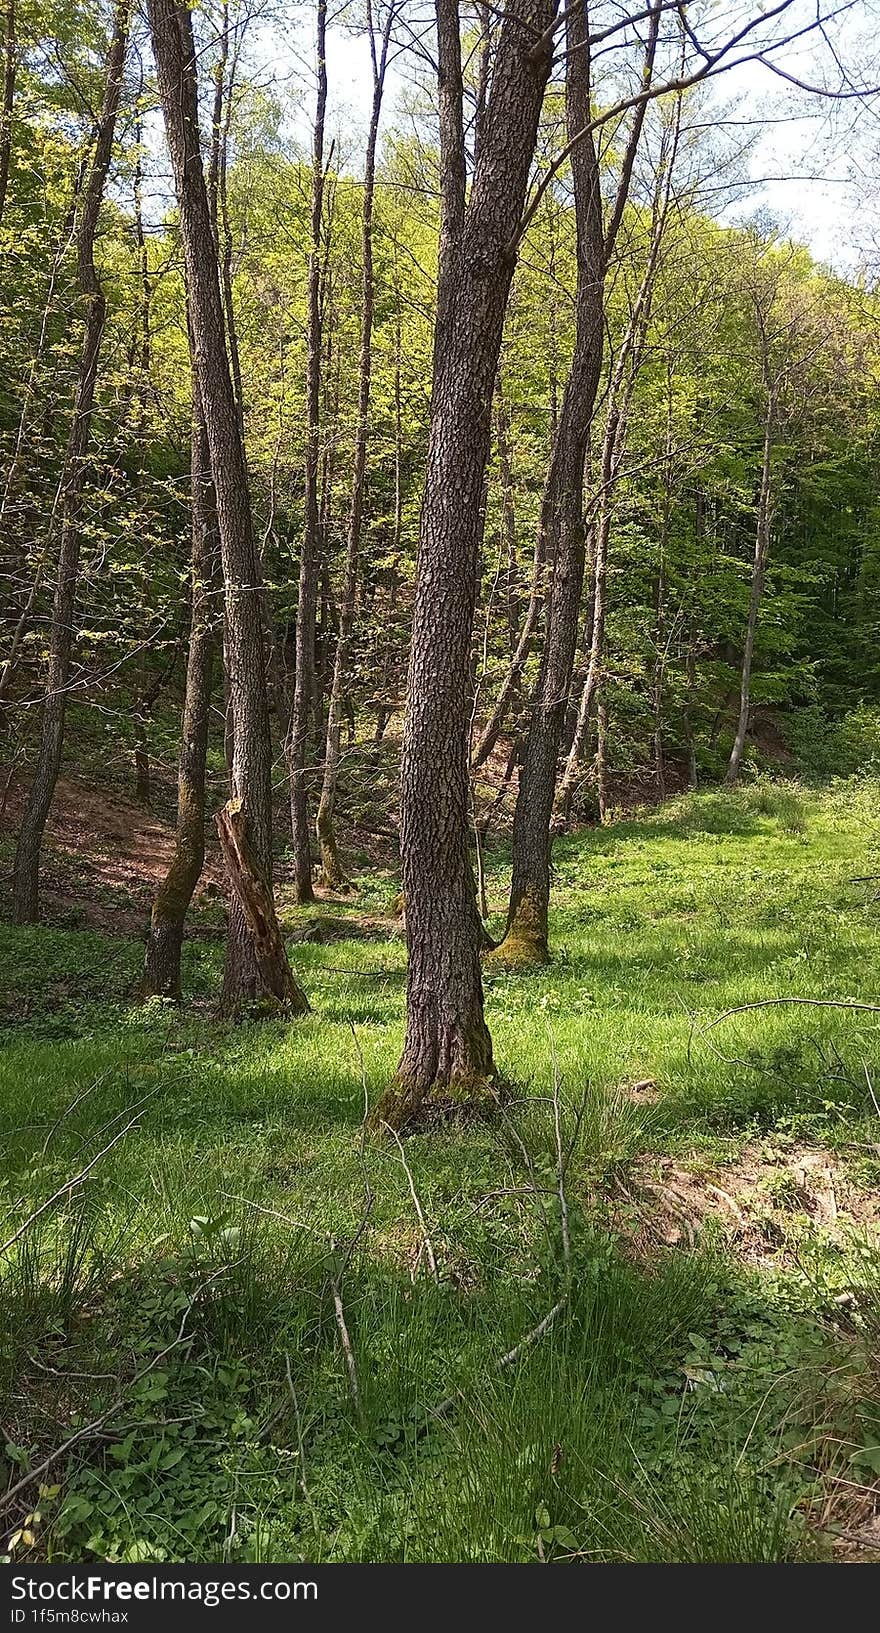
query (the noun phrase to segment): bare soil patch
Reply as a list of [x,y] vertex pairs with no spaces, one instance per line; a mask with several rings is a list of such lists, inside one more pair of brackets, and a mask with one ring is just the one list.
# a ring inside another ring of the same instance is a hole
[[750,1263],[777,1266],[791,1256],[796,1237],[807,1226],[821,1229],[831,1239],[843,1243],[855,1234],[880,1245],[880,1193],[856,1185],[846,1162],[823,1148],[802,1143],[784,1147],[763,1141],[750,1143],[730,1162],[708,1162],[703,1158],[682,1159],[648,1154],[636,1160],[625,1181],[618,1181],[619,1226],[647,1252],[659,1244],[692,1246],[708,1227],[721,1232],[735,1253]]

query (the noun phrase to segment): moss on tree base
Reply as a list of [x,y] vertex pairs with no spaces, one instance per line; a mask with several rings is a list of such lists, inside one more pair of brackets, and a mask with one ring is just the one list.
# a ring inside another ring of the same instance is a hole
[[428,1087],[396,1076],[370,1114],[369,1126],[378,1131],[388,1128],[398,1131],[406,1127],[409,1132],[441,1124],[451,1124],[481,1120],[495,1114],[502,1098],[502,1084],[494,1074],[488,1077],[474,1073],[436,1082]]
[[497,946],[486,952],[483,962],[485,970],[513,973],[520,973],[546,966],[551,961],[547,942],[513,926]]

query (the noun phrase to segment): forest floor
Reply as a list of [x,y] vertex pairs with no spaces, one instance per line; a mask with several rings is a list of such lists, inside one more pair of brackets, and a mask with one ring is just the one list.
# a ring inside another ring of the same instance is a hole
[[[818,791],[762,780],[734,795],[710,790],[557,844],[551,966],[536,975],[486,977],[487,1014],[510,1097],[493,1118],[423,1131],[397,1143],[363,1135],[363,1112],[391,1077],[402,1040],[405,946],[389,905],[398,886],[391,868],[364,872],[357,895],[298,910],[278,891],[293,962],[314,1009],[296,1023],[221,1024],[211,1011],[222,957],[221,904],[210,876],[186,949],[187,1006],[133,1004],[149,883],[169,830],[106,790],[95,808],[62,798],[48,861],[48,923],[24,930],[0,923],[0,1242],[60,1189],[62,1193],[3,1256],[0,1302],[0,1492],[89,1429],[0,1513],[5,1552],[15,1558],[212,1561],[387,1560],[878,1560],[880,1542],[880,1013],[825,1002],[878,1003],[880,786],[863,778]],[[508,860],[502,847],[489,855],[489,898],[500,929]]]

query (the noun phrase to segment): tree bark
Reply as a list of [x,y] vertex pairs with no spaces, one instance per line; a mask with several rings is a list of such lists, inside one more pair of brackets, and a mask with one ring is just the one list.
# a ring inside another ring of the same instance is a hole
[[449,102],[447,127],[441,119],[441,248],[430,435],[421,520],[402,770],[401,836],[408,953],[406,1038],[395,1081],[380,1104],[377,1116],[397,1127],[417,1113],[428,1099],[479,1100],[493,1077],[492,1043],[484,1018],[480,956],[481,930],[469,851],[468,745],[471,717],[470,647],[477,590],[482,500],[489,450],[492,399],[519,227],[550,61],[549,52],[529,53],[556,13],[553,0],[510,0],[502,23],[478,161],[466,208],[459,84],[461,64],[457,0],[437,0],[441,87]]
[[572,743],[557,793],[554,808],[559,821],[565,824],[569,819],[572,801],[587,746],[592,709],[600,682],[604,658],[608,555],[613,487],[616,475],[621,421],[617,405],[612,403],[609,408],[603,443],[598,511],[595,526],[592,623],[589,657],[580,698]]
[[106,317],[106,298],[95,267],[94,248],[99,215],[109,169],[128,38],[129,0],[122,0],[116,9],[107,60],[102,108],[77,231],[77,269],[79,294],[84,314],[84,328],[77,388],[66,455],[61,500],[60,537],[45,698],[42,711],[40,740],[33,777],[15,851],[12,888],[13,914],[17,923],[34,922],[38,911],[39,872],[43,835],[61,764],[81,545],[81,518],[100,349]]
[[[220,281],[199,137],[198,97],[191,17],[188,7],[177,0],[149,0],[149,16],[160,92],[178,202],[195,372],[204,413],[215,495],[225,590],[226,652],[233,723],[232,791],[237,807],[239,832],[245,835],[250,863],[264,890],[266,915],[275,916],[272,889],[272,750],[267,696],[261,580],[253,531],[243,439],[226,348]],[[225,1012],[234,1012],[242,1002],[277,992],[265,982],[253,934],[249,937],[254,959],[247,959],[247,939],[237,932],[232,913],[221,1004]],[[305,1010],[307,1000],[291,977],[290,1009]]]
[[2,102],[0,106],[0,225],[4,214],[8,184],[12,147],[13,118],[17,55],[15,0],[5,0],[3,39],[3,79]]
[[[601,375],[604,332],[604,283],[609,251],[604,234],[599,162],[591,134],[577,143],[572,152],[577,244],[576,329],[574,353],[563,396],[541,510],[542,558],[552,563],[545,638],[533,699],[514,818],[512,879],[506,934],[491,960],[505,967],[524,967],[549,958],[550,826],[558,757],[574,663],[586,553],[583,508],[583,485],[590,426]],[[589,126],[591,115],[591,78],[586,7],[582,2],[570,8],[567,18],[566,110],[569,139]]]
[[761,472],[749,604],[741,673],[739,710],[737,727],[725,778],[726,786],[735,786],[739,778],[751,711],[751,679],[756,631],[769,551],[773,444],[775,405],[773,392],[768,389],[765,412]]
[[250,932],[254,956],[261,980],[261,1002],[269,996],[285,1008],[301,1013],[309,1008],[292,974],[275,912],[271,889],[267,884],[263,869],[249,842],[247,821],[237,799],[231,799],[216,815],[216,825],[229,879]]
[[193,407],[191,449],[192,539],[191,622],[178,768],[178,796],[175,847],[170,867],[154,898],[148,934],[141,991],[144,997],[155,995],[176,1000],[181,998],[181,955],[186,916],[203,867],[205,840],[205,796],[206,762],[218,613],[215,602],[219,576],[219,543],[206,428],[195,375],[192,384]]
[[321,528],[319,494],[320,410],[322,359],[321,256],[324,186],[324,135],[327,95],[326,37],[327,0],[317,0],[317,98],[313,136],[310,255],[308,269],[307,420],[303,534],[300,561],[296,625],[294,685],[287,749],[289,774],[295,899],[301,904],[314,901],[308,797],[311,778],[308,771],[309,725],[314,686],[316,609]]
[[357,425],[347,532],[345,575],[328,710],[323,779],[316,819],[316,833],[321,855],[322,881],[326,889],[344,892],[351,887],[340,858],[334,823],[334,814],[341,750],[342,701],[350,657],[359,566],[365,487],[367,440],[372,378],[372,343],[374,308],[373,211],[377,143],[391,27],[395,13],[392,5],[388,4],[377,57],[371,4],[368,0],[367,26],[369,30],[373,71],[373,93],[365,162],[362,216],[362,298]]

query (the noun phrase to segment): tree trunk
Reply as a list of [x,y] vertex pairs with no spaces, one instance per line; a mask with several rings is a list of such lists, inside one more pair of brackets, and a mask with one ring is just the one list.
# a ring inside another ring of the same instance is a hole
[[775,406],[772,392],[768,392],[765,416],[762,461],[748,614],[741,673],[740,702],[737,728],[725,777],[725,785],[733,787],[738,782],[748,729],[751,705],[751,682],[755,637],[769,549],[772,461]]
[[[583,486],[590,425],[601,374],[603,349],[605,248],[598,158],[592,134],[575,145],[572,155],[577,241],[576,333],[574,354],[565,387],[541,510],[542,558],[552,563],[545,639],[532,705],[514,819],[512,880],[506,934],[491,960],[505,967],[525,967],[548,959],[548,918],[550,887],[550,823],[556,779],[556,768],[575,656],[585,561]],[[569,139],[589,125],[591,114],[591,79],[585,6],[570,8],[567,23],[566,109]]]
[[314,901],[308,797],[311,778],[307,769],[310,718],[314,681],[316,608],[320,543],[319,481],[321,368],[322,354],[321,250],[324,186],[324,134],[327,94],[326,38],[327,0],[317,0],[317,99],[313,138],[310,256],[308,270],[307,423],[303,533],[300,561],[296,627],[294,686],[287,750],[290,784],[291,820],[295,898],[300,904]]
[[232,799],[216,815],[217,830],[229,878],[250,932],[254,956],[262,981],[262,1000],[268,995],[285,1007],[300,1013],[309,1008],[300,989],[293,978],[274,908],[271,889],[266,882],[262,868],[249,843],[247,822],[238,800]]
[[[195,374],[204,414],[214,485],[225,589],[226,650],[233,729],[232,791],[237,806],[237,833],[246,836],[249,864],[263,887],[266,918],[274,918],[272,887],[272,749],[267,695],[261,582],[254,539],[243,440],[227,354],[217,257],[199,141],[198,96],[190,11],[176,0],[149,0],[149,14],[158,81],[178,201]],[[242,955],[248,943],[236,930],[232,915],[221,1004],[226,1013],[264,992],[276,996],[275,986],[266,984],[253,934],[250,938],[253,960]],[[291,1008],[304,1011],[307,1002],[291,976]]]
[[13,115],[17,57],[15,0],[5,0],[5,8],[3,38],[3,78],[2,101],[0,105],[0,224],[4,213],[8,183],[12,146]]
[[[528,659],[537,627],[544,594],[544,531],[538,529],[533,557],[528,604],[521,630],[513,648],[510,662],[495,703],[473,750],[471,758],[471,772],[479,770],[493,751],[510,709],[516,698],[520,681]],[[507,487],[509,472],[505,477],[506,443],[502,426],[505,422],[499,416],[498,425],[499,460],[502,466],[502,477],[505,487],[505,510],[508,504]],[[512,522],[509,517],[505,525],[510,529]]]
[[603,690],[600,690],[597,702],[597,736],[596,769],[599,821],[603,824],[609,819],[607,747],[608,721],[607,704]]
[[205,780],[217,614],[214,601],[219,573],[219,544],[206,429],[196,379],[192,379],[193,412],[191,454],[192,541],[191,625],[178,768],[177,826],[173,861],[154,898],[147,943],[141,991],[144,997],[156,995],[176,1000],[181,999],[181,954],[186,915],[203,866],[205,838]]
[[586,674],[581,693],[572,743],[556,797],[555,812],[559,823],[568,823],[572,801],[586,750],[592,710],[602,673],[607,595],[607,576],[612,494],[619,448],[620,418],[616,404],[611,403],[603,443],[598,514],[595,526],[595,551],[591,640]]
[[380,1104],[378,1115],[396,1127],[418,1112],[427,1098],[479,1100],[493,1076],[492,1042],[484,1018],[480,956],[481,930],[469,851],[470,648],[477,589],[482,498],[489,451],[492,397],[521,216],[550,60],[550,51],[530,49],[554,17],[553,0],[511,0],[502,23],[479,157],[466,207],[460,88],[461,60],[456,0],[438,0],[441,92],[452,108],[441,152],[441,254],[429,447],[421,520],[402,772],[401,835],[408,952],[406,1039],[395,1082]]
[[372,339],[374,308],[373,234],[373,207],[376,151],[391,27],[395,13],[392,5],[388,5],[377,59],[371,6],[367,4],[373,69],[373,96],[365,162],[362,216],[362,299],[357,428],[347,532],[345,578],[328,711],[323,780],[316,820],[316,832],[321,855],[322,881],[326,889],[344,892],[351,887],[341,863],[335,830],[334,813],[340,759],[343,692],[349,665],[359,566],[365,484],[367,441],[372,375]]
[[19,923],[33,922],[37,917],[40,861],[43,835],[61,764],[81,543],[81,519],[99,356],[106,315],[106,301],[94,262],[95,237],[110,161],[127,45],[129,0],[122,0],[116,9],[107,61],[103,101],[77,235],[78,289],[84,312],[84,330],[77,387],[62,484],[59,552],[51,629],[48,671],[37,760],[15,852],[12,891],[14,919]]

